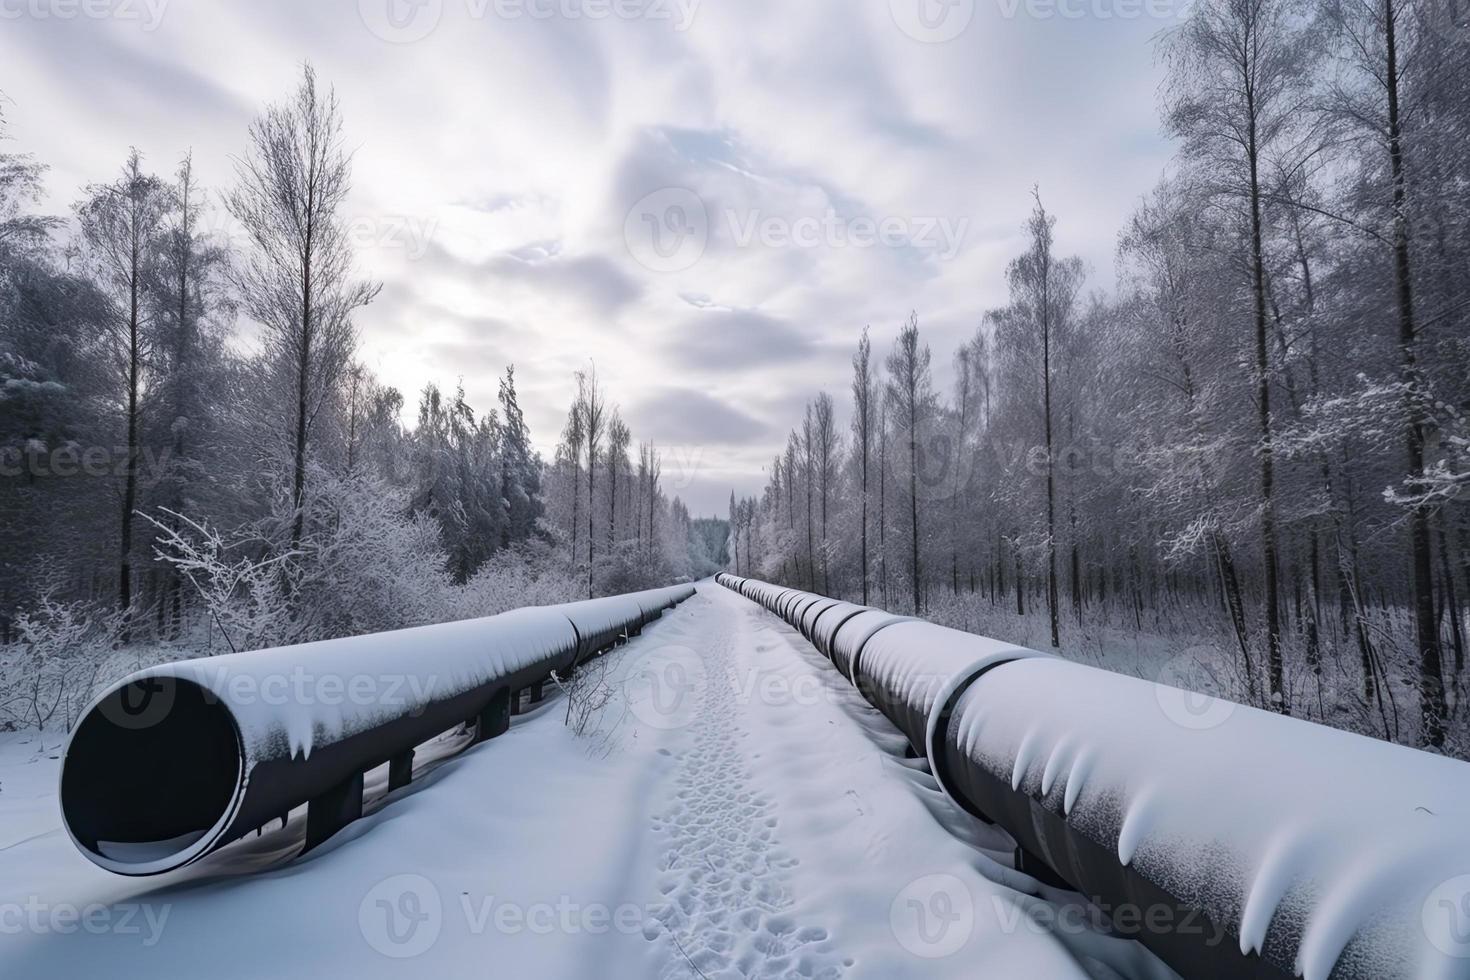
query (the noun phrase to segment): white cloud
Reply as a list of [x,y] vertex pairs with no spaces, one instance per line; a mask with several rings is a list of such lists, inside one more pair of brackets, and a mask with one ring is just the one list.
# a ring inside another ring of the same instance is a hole
[[[592,359],[611,394],[647,425],[685,444],[685,492],[696,512],[721,510],[731,487],[752,493],[795,418],[777,416],[820,388],[846,396],[847,352],[866,323],[882,353],[900,320],[917,309],[944,373],[953,347],[1002,296],[1004,263],[1017,248],[1033,182],[1060,218],[1059,244],[1091,262],[1098,287],[1109,288],[1114,237],[1132,203],[1152,184],[1167,155],[1153,118],[1157,75],[1148,38],[1167,23],[1157,19],[1037,16],[1042,6],[975,0],[964,32],[943,45],[919,42],[901,5],[938,0],[353,0],[189,1],[163,4],[154,30],[124,17],[62,21],[23,12],[0,29],[0,80],[19,147],[52,164],[49,208],[64,213],[85,182],[110,178],[134,143],[165,173],[188,148],[207,183],[228,186],[252,114],[290,90],[307,57],[341,95],[357,168],[352,214],[397,223],[398,233],[363,236],[362,269],[388,284],[381,301],[361,316],[366,361],[412,401],[426,382],[463,380],[475,404],[488,408],[504,361],[515,360],[535,437],[547,448],[559,432],[574,369]],[[706,239],[692,263],[676,272],[653,270],[627,242],[629,209],[648,194],[671,186],[691,190],[706,204]],[[849,233],[886,221],[904,223],[911,239],[863,247]],[[925,220],[957,230],[936,250],[912,233]],[[846,238],[804,235],[805,222],[835,222]],[[710,419],[709,447],[695,445],[694,417]],[[760,220],[786,235],[745,235]]]

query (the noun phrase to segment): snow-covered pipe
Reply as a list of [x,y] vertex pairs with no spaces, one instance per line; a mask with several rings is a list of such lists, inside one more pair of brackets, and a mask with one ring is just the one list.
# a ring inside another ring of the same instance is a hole
[[806,593],[788,605],[785,617],[790,625],[800,630],[803,617],[807,609],[820,603],[832,601],[825,597],[811,593]]
[[576,629],[579,637],[577,660],[585,660],[599,650],[604,649],[629,630],[635,631],[648,621],[646,606],[659,605],[662,609],[693,594],[693,586],[678,586],[667,589],[599,598],[549,607],[566,616]]
[[916,754],[929,755],[928,722],[940,696],[995,667],[1014,660],[1050,656],[1040,652],[911,618],[870,633],[853,663],[851,680],[861,693],[907,736]]
[[936,766],[947,774],[950,790],[998,822],[1082,893],[1175,911],[1199,911],[1204,933],[1227,937],[1209,950],[1175,928],[1144,939],[1184,974],[1297,976],[1310,979],[1470,977],[1470,766],[1452,759],[1069,662],[1036,659],[992,671],[959,695],[946,725]]
[[876,632],[898,623],[913,621],[911,617],[903,617],[879,609],[871,609],[847,620],[835,633],[829,641],[829,657],[841,675],[855,684],[853,670],[859,653]]
[[511,692],[542,683],[554,669],[564,674],[626,633],[637,632],[652,616],[694,594],[691,585],[608,599],[516,610],[492,617],[160,665],[129,675],[91,703],[70,735],[63,759],[60,792],[63,821],[75,845],[95,864],[122,875],[150,875],[179,868],[308,803],[308,847],[360,815],[362,773],[389,762],[394,786],[408,782],[414,746],[468,721],[476,721],[481,737],[493,736],[509,722]]
[[793,590],[773,585],[761,582],[755,584],[751,597],[767,609],[771,611],[780,597]]
[[797,626],[803,637],[810,641],[812,637],[812,631],[818,618],[829,609],[841,604],[838,600],[820,596],[816,601],[807,605]]
[[871,610],[867,607],[847,602],[837,602],[827,608],[813,622],[809,638],[813,645],[825,656],[831,659],[831,642],[838,630],[847,622],[854,617]]
[[832,659],[928,758],[940,786],[964,809],[1009,831],[1030,870],[1049,873],[1089,898],[1125,934],[1135,936],[1183,976],[1362,980],[1470,978],[1470,764],[1154,683],[873,610],[847,618],[830,642]]

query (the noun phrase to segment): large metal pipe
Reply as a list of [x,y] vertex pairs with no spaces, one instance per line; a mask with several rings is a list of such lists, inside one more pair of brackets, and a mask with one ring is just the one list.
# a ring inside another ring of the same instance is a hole
[[838,630],[850,619],[865,612],[870,611],[868,607],[846,602],[838,602],[830,606],[817,617],[812,624],[809,639],[815,647],[829,659],[832,657],[831,642]]
[[818,618],[829,609],[842,604],[837,600],[819,596],[815,601],[807,605],[804,609],[800,619],[796,625],[805,639],[812,640],[812,631]]
[[904,617],[876,609],[872,609],[846,620],[829,640],[829,657],[841,675],[855,684],[853,670],[859,653],[875,633],[897,623],[913,621],[911,617]]
[[916,754],[928,756],[927,727],[932,710],[940,695],[998,665],[1013,660],[1049,656],[1040,652],[913,619],[889,624],[886,628],[870,633],[852,666],[852,681],[861,693],[907,736]]
[[[828,641],[831,659],[927,758],[941,787],[963,809],[1006,830],[1016,840],[1022,869],[1070,886],[1184,976],[1372,980],[1470,977],[1470,767],[1463,762],[1078,664],[1007,644],[872,610],[847,617]],[[787,621],[797,625],[809,601],[785,604]]]
[[100,867],[124,875],[156,875],[185,865],[308,803],[308,847],[319,843],[361,812],[362,773],[387,762],[402,785],[416,745],[471,720],[482,738],[492,737],[508,726],[512,692],[543,683],[552,671],[564,672],[647,623],[650,616],[694,594],[691,585],[621,597],[517,610],[492,617],[161,665],[129,675],[91,703],[70,735],[62,763],[60,798],[64,824],[80,851]]

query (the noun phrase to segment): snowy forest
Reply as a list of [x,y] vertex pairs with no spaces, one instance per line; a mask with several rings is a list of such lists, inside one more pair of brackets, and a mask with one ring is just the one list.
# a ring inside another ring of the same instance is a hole
[[[1160,93],[1161,124],[1179,151],[1170,168],[1117,235],[1118,282],[1106,283],[1055,244],[1068,216],[1048,211],[1044,187],[1016,211],[1028,244],[1004,269],[1010,302],[987,313],[970,340],[954,352],[930,350],[918,312],[905,323],[854,332],[851,391],[813,393],[758,497],[730,500],[729,570],[890,609],[1379,737],[1470,756],[1465,694],[1466,596],[1470,586],[1470,425],[1470,233],[1470,46],[1447,5],[1225,2],[1202,5],[1157,41],[1167,79]],[[953,357],[953,388],[938,390],[935,357]]]
[[1470,980],[1470,0],[617,0],[85,0],[0,0],[0,977],[435,978],[927,980],[1022,977],[1050,980]]
[[[662,489],[660,450],[635,438],[590,364],[569,381],[567,424],[553,460],[537,453],[519,403],[514,366],[505,365],[497,405],[468,405],[461,383],[407,395],[378,381],[360,360],[353,313],[374,300],[379,286],[357,275],[345,206],[353,165],[336,96],[307,66],[294,93],[263,111],[248,132],[231,187],[202,187],[186,151],[162,174],[135,151],[122,160],[115,181],[82,188],[72,215],[45,215],[34,209],[47,168],[24,151],[0,154],[0,652],[0,727],[69,725],[97,685],[151,662],[401,628],[690,580],[720,568],[724,528],[695,527],[685,506]],[[227,218],[241,229],[237,247],[217,232]]]

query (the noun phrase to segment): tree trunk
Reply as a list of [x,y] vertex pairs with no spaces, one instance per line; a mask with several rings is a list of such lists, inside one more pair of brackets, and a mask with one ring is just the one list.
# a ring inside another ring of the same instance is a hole
[[861,469],[861,553],[862,604],[866,606],[869,602],[868,528],[868,462],[869,448],[865,443],[862,448]]
[[916,409],[910,416],[911,425],[909,429],[910,483],[911,539],[912,567],[912,586],[914,614],[919,616],[921,609],[921,574],[919,544],[919,524],[917,482],[917,434],[915,430],[918,422]]
[[1247,153],[1249,165],[1249,191],[1251,218],[1252,283],[1254,305],[1257,411],[1260,446],[1260,482],[1262,498],[1262,529],[1270,707],[1283,713],[1289,712],[1284,693],[1284,669],[1281,642],[1278,563],[1274,498],[1274,469],[1268,352],[1267,309],[1258,150],[1254,93],[1248,89],[1247,98],[1249,125]]
[[127,436],[127,453],[124,496],[122,505],[119,580],[119,607],[123,617],[120,639],[125,644],[131,639],[132,611],[132,560],[133,514],[136,505],[139,428],[138,424],[141,346],[139,315],[139,283],[141,256],[141,243],[137,241],[137,230],[135,226],[132,250],[132,265],[130,279]]
[[[1424,471],[1424,454],[1428,426],[1417,392],[1420,380],[1417,359],[1411,261],[1406,210],[1406,180],[1402,149],[1398,91],[1397,44],[1394,1],[1385,0],[1386,82],[1388,105],[1388,146],[1391,164],[1394,221],[1393,246],[1399,325],[1401,375],[1407,390],[1409,424],[1404,436],[1410,492],[1421,492]],[[1409,515],[1413,596],[1419,653],[1422,738],[1427,745],[1438,747],[1444,745],[1447,709],[1442,670],[1442,654],[1434,610],[1434,592],[1428,504],[1416,504]]]

